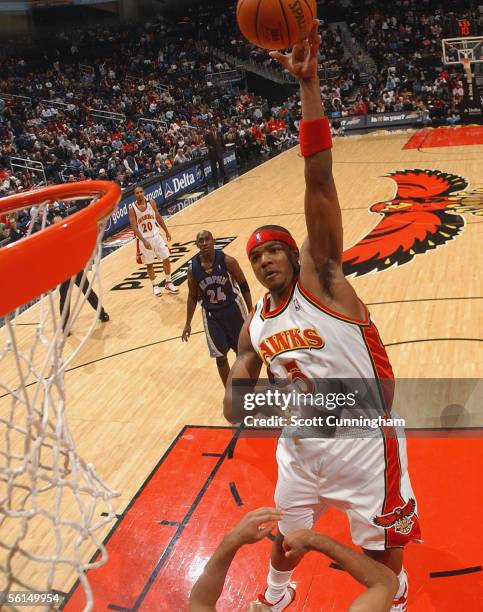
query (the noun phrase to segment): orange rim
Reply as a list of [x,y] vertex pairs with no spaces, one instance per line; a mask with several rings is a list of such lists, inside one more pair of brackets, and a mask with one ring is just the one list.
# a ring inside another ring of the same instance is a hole
[[55,185],[0,199],[0,214],[5,214],[16,210],[41,204],[48,204],[57,200],[95,197],[99,198],[85,208],[64,219],[62,223],[56,224],[0,249],[0,285],[2,289],[0,297],[0,316],[3,316],[55,287],[84,268],[92,254],[98,237],[98,223],[107,217],[120,200],[122,191],[117,184],[105,181],[84,181],[79,183]]

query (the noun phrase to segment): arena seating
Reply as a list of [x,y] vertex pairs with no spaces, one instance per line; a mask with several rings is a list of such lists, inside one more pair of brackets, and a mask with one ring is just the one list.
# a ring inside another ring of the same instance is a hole
[[[99,178],[115,180],[123,187],[205,154],[204,133],[213,124],[219,125],[227,144],[234,144],[241,172],[297,142],[300,105],[297,95],[290,96],[283,104],[272,104],[237,87],[242,83],[224,82],[223,73],[237,68],[213,54],[216,49],[283,75],[283,69],[263,51],[245,41],[237,30],[233,6],[214,12],[215,0],[193,7],[181,20],[159,17],[144,25],[98,26],[34,40],[20,37],[9,43],[9,55],[0,57],[0,197],[38,184]],[[390,5],[374,0],[349,0],[344,4],[352,19],[347,24],[354,43],[359,43],[378,68],[360,80],[361,54],[351,55],[342,40],[340,27],[321,22],[322,45],[319,60],[326,73],[321,87],[327,113],[333,119],[381,112],[418,110],[435,123],[458,123],[463,90],[461,70],[442,68],[440,40],[447,32],[451,6],[450,0],[397,0]],[[29,220],[28,214],[19,217],[15,228],[4,218],[0,242],[18,239]],[[12,173],[11,159],[17,157],[32,160],[42,172],[28,168]],[[461,10],[476,20],[478,16],[474,2],[462,2]],[[329,16],[335,9],[330,2],[319,2],[319,15]],[[343,19],[344,9],[339,6],[336,18]]]

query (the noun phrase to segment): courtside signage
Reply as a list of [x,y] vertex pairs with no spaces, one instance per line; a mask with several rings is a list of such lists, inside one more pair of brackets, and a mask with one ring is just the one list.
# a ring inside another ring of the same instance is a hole
[[196,168],[193,167],[186,170],[173,176],[168,179],[162,181],[162,186],[166,200],[172,199],[172,198],[184,193],[190,189],[197,187],[201,184],[201,179],[197,177],[200,175],[196,172]]
[[[145,190],[146,198],[154,200],[160,210],[165,202],[169,202],[186,193],[201,186],[207,181],[212,180],[211,166],[208,160],[189,167],[178,173],[159,180],[148,179],[140,184]],[[132,186],[131,187],[125,191],[126,195],[108,219],[105,232],[105,236],[110,236],[122,229],[129,224],[129,207],[135,200]],[[235,150],[227,150],[224,154],[224,166],[228,173],[237,169]],[[162,214],[169,216],[170,207],[162,210]]]
[[[130,195],[123,199],[109,218],[107,222],[105,233],[106,236],[110,236],[123,228],[129,223],[129,208],[135,200],[134,192],[130,194]],[[150,200],[154,200],[159,208],[164,203],[164,199],[162,187],[159,183],[155,183],[145,188],[145,197]]]

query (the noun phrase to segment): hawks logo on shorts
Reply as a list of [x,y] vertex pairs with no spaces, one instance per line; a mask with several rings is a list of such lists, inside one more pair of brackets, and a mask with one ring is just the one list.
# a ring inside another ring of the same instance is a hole
[[400,506],[396,508],[391,512],[386,514],[374,517],[373,521],[375,525],[388,529],[394,527],[395,531],[405,535],[410,533],[414,522],[411,518],[415,513],[416,503],[414,499],[410,498],[404,506]]

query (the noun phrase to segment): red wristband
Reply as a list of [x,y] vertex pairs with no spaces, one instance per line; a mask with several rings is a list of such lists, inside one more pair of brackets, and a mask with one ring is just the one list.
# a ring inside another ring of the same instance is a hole
[[329,122],[326,116],[322,118],[314,120],[303,120],[300,122],[299,139],[302,156],[309,157],[321,151],[332,148],[332,141]]

